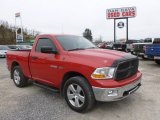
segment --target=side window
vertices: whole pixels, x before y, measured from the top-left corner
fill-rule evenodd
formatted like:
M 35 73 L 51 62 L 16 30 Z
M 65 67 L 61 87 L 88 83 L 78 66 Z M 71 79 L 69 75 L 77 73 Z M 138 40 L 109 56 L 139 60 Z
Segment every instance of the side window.
M 36 48 L 36 52 L 41 52 L 41 48 L 44 47 L 52 47 L 52 50 L 56 50 L 56 48 L 54 44 L 50 39 L 46 38 L 40 38 L 38 41 Z

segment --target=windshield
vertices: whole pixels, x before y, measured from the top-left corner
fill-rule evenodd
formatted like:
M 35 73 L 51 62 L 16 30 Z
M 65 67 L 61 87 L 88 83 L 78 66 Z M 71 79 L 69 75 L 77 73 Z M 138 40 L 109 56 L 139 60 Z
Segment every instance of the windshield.
M 56 36 L 57 39 L 63 48 L 63 49 L 67 51 L 76 50 L 80 50 L 93 48 L 97 48 L 94 44 L 87 39 L 83 37 L 77 36 L 65 35 L 67 36 Z
M 15 45 L 9 45 L 8 47 L 11 49 L 17 49 L 17 46 Z
M 6 46 L 0 46 L 0 50 L 11 50 Z

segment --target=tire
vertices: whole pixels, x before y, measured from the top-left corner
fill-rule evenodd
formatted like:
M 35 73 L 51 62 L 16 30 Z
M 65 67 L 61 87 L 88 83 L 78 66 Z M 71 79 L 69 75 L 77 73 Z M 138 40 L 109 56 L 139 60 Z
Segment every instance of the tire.
M 143 55 L 142 55 L 142 59 L 145 59 L 143 60 L 148 59 Z
M 76 76 L 76 77 L 69 78 L 66 82 L 64 86 L 63 92 L 65 99 L 67 103 L 71 109 L 77 112 L 86 112 L 92 108 L 95 102 L 95 98 L 91 87 L 88 83 L 86 79 L 80 76 Z
M 11 76 L 12 74 L 13 81 L 16 86 L 22 88 L 20 87 L 24 87 L 28 85 L 28 81 L 27 77 L 25 77 L 20 67 L 21 66 L 15 66 L 12 71 Z
M 133 55 L 134 55 L 132 50 L 131 53 Z
M 155 60 L 156 63 L 160 65 L 160 60 Z

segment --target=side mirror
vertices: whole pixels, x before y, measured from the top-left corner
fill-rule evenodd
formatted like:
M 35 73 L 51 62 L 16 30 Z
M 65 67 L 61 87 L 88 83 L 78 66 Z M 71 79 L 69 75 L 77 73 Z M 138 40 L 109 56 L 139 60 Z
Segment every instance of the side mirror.
M 55 50 L 53 50 L 53 48 L 49 46 L 44 46 L 42 47 L 41 48 L 41 52 L 44 53 L 51 53 L 56 54 L 59 53 Z

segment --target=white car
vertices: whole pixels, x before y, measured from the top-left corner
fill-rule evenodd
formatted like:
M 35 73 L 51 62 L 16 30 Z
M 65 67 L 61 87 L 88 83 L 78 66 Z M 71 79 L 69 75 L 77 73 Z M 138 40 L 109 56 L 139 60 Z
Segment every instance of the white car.
M 6 54 L 8 50 L 10 50 L 7 46 L 3 45 L 0 45 L 0 57 L 6 57 Z
M 32 48 L 32 46 L 28 45 L 8 45 L 8 47 L 12 50 L 24 50 L 28 49 L 31 50 Z

